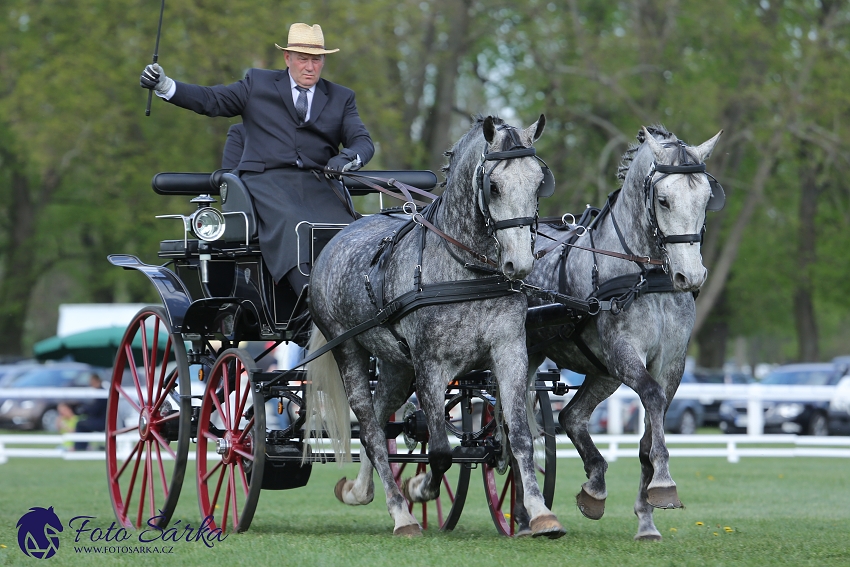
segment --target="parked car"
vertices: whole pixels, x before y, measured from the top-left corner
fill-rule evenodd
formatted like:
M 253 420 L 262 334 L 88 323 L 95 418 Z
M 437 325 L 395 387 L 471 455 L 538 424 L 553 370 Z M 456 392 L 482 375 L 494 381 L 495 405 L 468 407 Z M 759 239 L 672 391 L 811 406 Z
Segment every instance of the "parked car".
M 698 400 L 678 398 L 674 397 L 670 404 L 665 417 L 665 431 L 670 433 L 689 434 L 694 434 L 698 428 L 703 425 L 704 413 L 703 407 Z M 637 433 L 640 414 L 640 401 L 636 399 L 630 399 L 623 402 L 623 416 L 622 420 L 624 433 Z M 588 428 L 591 433 L 606 433 L 608 428 L 608 404 L 606 399 L 596 408 L 591 416 Z M 693 376 L 687 377 L 683 375 L 683 381 L 693 380 Z
M 73 407 L 89 400 L 74 397 L 73 388 L 88 387 L 91 375 L 95 373 L 103 377 L 107 371 L 83 363 L 69 362 L 61 362 L 34 366 L 17 377 L 7 388 L 11 389 L 22 388 L 69 388 L 68 395 L 55 398 L 38 398 L 33 400 L 0 397 L 0 428 L 41 429 L 49 431 L 56 431 L 56 423 L 58 415 L 57 407 L 61 401 Z
M 842 376 L 836 387 L 836 393 L 828 408 L 828 423 L 830 432 L 837 434 L 850 435 L 850 356 L 843 356 L 833 359 L 833 363 L 837 365 L 838 371 Z
M 697 368 L 693 370 L 686 370 L 682 382 L 683 383 L 715 384 L 719 385 L 728 384 L 748 384 L 753 382 L 753 378 L 749 375 L 741 372 L 725 371 L 722 369 L 711 369 Z M 720 422 L 720 407 L 722 400 L 705 397 L 701 397 L 699 401 L 704 410 L 703 424 L 710 426 L 718 426 Z
M 769 401 L 770 395 L 766 392 L 767 401 L 763 402 L 764 412 L 764 433 L 792 433 L 824 436 L 830 434 L 828 412 L 829 402 Z M 836 386 L 843 375 L 835 363 L 800 363 L 783 365 L 774 369 L 760 381 L 769 388 L 775 386 L 791 386 L 803 389 L 810 386 Z M 727 433 L 744 433 L 747 429 L 747 400 L 742 400 L 724 401 L 720 407 L 720 429 Z
M 0 365 L 0 388 L 4 388 L 8 387 L 23 374 L 35 367 L 39 366 L 39 362 L 29 360 L 19 362 Z

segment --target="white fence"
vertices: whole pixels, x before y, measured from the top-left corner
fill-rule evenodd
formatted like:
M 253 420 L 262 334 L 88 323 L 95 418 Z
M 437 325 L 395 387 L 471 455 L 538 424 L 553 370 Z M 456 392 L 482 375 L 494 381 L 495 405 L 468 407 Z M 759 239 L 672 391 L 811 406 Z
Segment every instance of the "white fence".
M 747 400 L 748 414 L 747 435 L 666 435 L 671 456 L 722 457 L 733 463 L 744 457 L 825 457 L 850 458 L 850 437 L 813 437 L 790 435 L 763 435 L 763 405 L 765 401 L 791 401 L 798 402 L 833 401 L 836 394 L 836 388 L 827 386 L 804 387 L 786 386 L 699 384 L 682 384 L 676 394 L 677 398 L 698 400 L 704 404 L 714 400 Z M 104 433 L 72 433 L 61 435 L 0 435 L 0 465 L 12 457 L 45 458 L 61 458 L 69 460 L 104 460 L 104 451 L 73 452 L 62 447 L 76 440 L 83 441 L 104 442 Z M 630 388 L 620 387 L 608 401 L 608 434 L 592 436 L 609 461 L 637 456 L 640 432 L 635 435 L 623 435 L 622 403 L 638 397 Z M 0 399 L 62 398 L 69 395 L 68 389 L 53 388 L 19 389 L 0 389 Z M 571 458 L 579 456 L 566 436 L 558 436 L 558 458 Z M 107 391 L 88 388 L 73 388 L 73 399 L 107 397 Z M 643 427 L 643 408 L 638 426 Z M 191 450 L 189 459 L 195 459 Z M 31 445 L 44 446 L 36 449 Z
M 850 458 L 850 437 L 812 437 L 791 435 L 683 435 L 667 434 L 666 440 L 671 457 L 708 457 L 723 458 L 732 463 L 737 463 L 741 458 L 766 457 L 809 457 Z M 70 451 L 69 446 L 75 441 L 85 441 L 97 444 L 104 442 L 104 433 L 71 433 L 60 435 L 0 435 L 0 464 L 6 463 L 9 458 L 60 458 L 66 460 L 105 460 L 104 450 L 82 451 Z M 601 434 L 592 436 L 606 460 L 613 462 L 620 458 L 637 458 L 640 435 L 611 435 Z M 579 458 L 578 454 L 567 436 L 558 435 L 556 456 L 560 458 Z M 359 440 L 352 439 L 352 451 L 359 450 Z M 128 438 L 127 450 L 122 451 L 126 457 L 133 442 Z M 188 459 L 195 460 L 195 451 L 190 448 Z M 170 458 L 167 454 L 163 454 L 164 461 Z M 398 441 L 401 447 L 404 441 L 399 437 Z

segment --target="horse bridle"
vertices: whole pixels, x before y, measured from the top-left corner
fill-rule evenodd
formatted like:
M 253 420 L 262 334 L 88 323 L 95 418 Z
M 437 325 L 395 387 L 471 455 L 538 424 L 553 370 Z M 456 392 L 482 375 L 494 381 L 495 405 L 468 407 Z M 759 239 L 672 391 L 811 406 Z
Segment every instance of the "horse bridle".
M 655 185 L 670 174 L 682 174 L 689 175 L 702 173 L 708 176 L 711 194 L 706 206 L 706 212 L 715 212 L 721 210 L 725 203 L 725 194 L 722 187 L 712 175 L 706 171 L 706 163 L 679 165 L 660 165 L 653 162 L 644 180 L 644 187 L 646 206 L 650 219 L 650 227 L 660 249 L 666 252 L 666 244 L 685 243 L 702 243 L 705 227 L 704 223 L 700 233 L 696 234 L 664 235 L 659 226 L 655 210 Z M 656 173 L 663 174 L 656 179 L 652 179 Z
M 554 193 L 555 185 L 554 176 L 546 163 L 536 155 L 535 147 L 523 147 L 519 146 L 508 150 L 490 153 L 486 147 L 476 168 L 475 180 L 477 200 L 490 236 L 494 235 L 496 231 L 515 227 L 532 226 L 535 233 L 538 216 L 536 212 L 534 217 L 520 217 L 498 221 L 493 221 L 490 211 L 491 189 L 490 176 L 500 162 L 524 157 L 533 157 L 540 163 L 543 174 L 543 179 L 537 189 L 537 198 L 548 197 Z M 485 163 L 489 161 L 496 162 L 488 170 Z M 500 130 L 506 127 L 501 125 Z

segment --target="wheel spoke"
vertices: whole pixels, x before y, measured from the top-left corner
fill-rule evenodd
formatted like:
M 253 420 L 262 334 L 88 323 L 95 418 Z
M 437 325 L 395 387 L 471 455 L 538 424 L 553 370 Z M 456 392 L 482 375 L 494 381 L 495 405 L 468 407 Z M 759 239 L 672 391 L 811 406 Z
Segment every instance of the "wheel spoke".
M 168 451 L 172 458 L 176 458 L 176 452 L 171 448 L 169 443 L 155 430 L 151 428 L 151 432 L 158 442 L 159 444 L 157 447 L 160 445 Z
M 162 483 L 164 497 L 167 499 L 169 491 L 167 484 L 166 478 L 166 474 L 164 469 L 161 451 L 159 445 L 156 445 L 157 458 L 157 462 Z M 172 457 L 176 457 L 176 454 L 172 454 Z M 170 446 L 166 448 L 170 450 Z
M 227 531 L 228 514 L 230 502 L 230 480 L 228 477 L 226 484 L 224 498 L 224 502 L 222 520 L 222 531 L 225 532 Z M 223 469 L 223 474 L 229 473 L 229 467 L 225 466 Z
M 153 401 L 154 382 L 156 382 L 155 372 L 153 372 L 157 367 L 158 343 L 160 325 L 158 321 L 154 324 L 154 331 L 152 345 L 151 358 L 150 362 L 151 372 L 148 377 L 147 382 L 148 401 Z
M 226 429 L 231 430 L 238 427 L 238 423 L 233 423 L 232 419 L 230 399 L 230 394 L 229 385 L 230 379 L 229 364 L 221 364 L 222 374 L 222 379 L 224 395 L 224 401 L 226 413 L 225 422 Z
M 218 500 L 223 480 L 227 470 L 225 466 L 222 466 L 220 472 L 218 480 L 216 486 L 213 499 L 211 503 L 211 513 L 215 514 L 214 513 Z M 223 465 L 223 461 L 219 464 Z
M 209 394 L 212 400 L 213 404 L 221 417 L 222 421 L 224 425 L 225 429 L 229 429 L 229 425 L 227 420 L 227 416 L 226 416 L 222 407 L 218 399 L 216 392 L 211 391 Z
M 202 476 L 202 481 L 205 485 L 211 476 L 212 477 L 216 470 L 223 466 L 223 461 L 218 461 L 207 473 Z
M 167 395 L 175 385 L 176 381 L 178 378 L 178 373 L 175 371 L 164 389 L 163 388 L 157 389 L 158 397 L 154 403 L 151 403 L 152 408 L 151 410 L 151 414 L 156 414 L 159 410 L 164 400 L 167 399 Z
M 140 484 L 140 494 L 137 513 L 136 526 L 140 526 L 145 503 L 146 490 L 147 486 L 147 463 L 142 465 L 142 476 Z M 149 445 L 146 441 L 145 446 L 145 451 L 149 449 Z M 140 450 L 140 456 L 144 453 Z
M 149 492 L 148 496 L 149 500 L 149 518 L 154 517 L 156 512 L 155 507 L 154 478 L 153 464 L 151 447 L 154 443 L 148 443 L 147 452 L 147 458 L 146 467 L 148 476 Z
M 247 384 L 242 395 L 241 402 L 237 405 L 237 409 L 236 416 L 242 420 L 240 416 L 244 413 L 247 402 L 247 398 L 251 390 L 250 386 L 251 385 Z M 237 387 L 237 393 L 239 390 Z
M 234 452 L 248 460 L 253 461 L 254 461 L 254 457 L 253 454 L 237 447 L 234 447 L 233 450 Z
M 131 431 L 138 430 L 139 427 L 138 424 L 131 426 L 118 430 L 111 432 L 110 435 L 112 437 L 116 437 L 125 433 L 127 433 Z
M 117 384 L 116 383 L 115 387 L 118 392 L 124 397 L 137 412 L 141 413 L 142 409 L 140 405 L 130 396 L 126 392 L 121 385 Z M 139 402 L 143 404 L 143 399 L 142 401 L 140 397 Z
M 241 460 L 237 460 L 237 463 L 240 475 L 240 479 L 242 483 L 243 491 L 247 499 L 249 492 L 249 486 L 247 480 L 247 475 L 245 471 L 243 462 Z
M 131 476 L 126 497 L 124 500 L 125 503 L 124 508 L 124 513 L 129 517 L 133 492 L 137 476 L 143 453 L 143 443 L 141 440 L 138 445 L 138 449 L 132 475 Z
M 250 434 L 254 426 L 255 419 L 253 415 L 237 439 L 237 443 L 242 443 L 246 437 Z M 237 426 L 238 428 L 238 423 Z
M 117 481 L 123 473 L 126 468 L 131 461 L 133 456 L 139 448 L 141 444 L 141 439 L 135 445 L 134 449 L 130 453 L 119 470 L 112 476 L 112 481 Z
M 230 464 L 230 476 L 228 480 L 228 491 L 232 500 L 231 515 L 232 513 L 233 526 L 234 532 L 238 527 L 238 508 L 236 495 L 235 474 L 235 464 Z

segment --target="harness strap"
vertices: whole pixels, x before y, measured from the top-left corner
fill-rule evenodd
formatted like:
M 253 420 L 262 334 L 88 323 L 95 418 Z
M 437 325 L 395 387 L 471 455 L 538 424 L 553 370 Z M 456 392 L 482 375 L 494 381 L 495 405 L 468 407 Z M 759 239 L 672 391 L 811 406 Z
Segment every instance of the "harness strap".
M 482 278 L 425 285 L 421 290 L 412 290 L 407 292 L 390 302 L 373 317 L 357 325 L 331 340 L 321 348 L 313 352 L 292 369 L 281 372 L 267 384 L 272 385 L 283 379 L 288 373 L 313 361 L 351 338 L 379 326 L 394 323 L 413 311 L 426 306 L 497 298 L 507 296 L 521 291 L 519 283 L 507 279 L 502 276 L 493 276 Z

